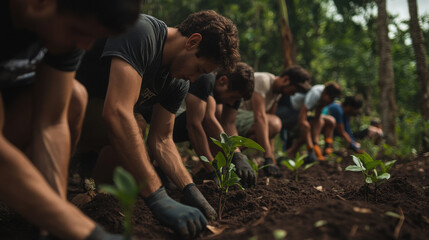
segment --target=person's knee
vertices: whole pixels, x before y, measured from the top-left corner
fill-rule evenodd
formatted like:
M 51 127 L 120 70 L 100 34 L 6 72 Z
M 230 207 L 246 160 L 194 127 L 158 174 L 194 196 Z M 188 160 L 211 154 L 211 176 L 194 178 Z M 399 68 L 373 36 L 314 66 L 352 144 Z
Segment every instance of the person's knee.
M 330 116 L 326 116 L 325 118 L 324 116 L 325 126 L 330 127 L 335 127 L 336 123 L 336 121 L 334 117 Z
M 270 132 L 270 138 L 275 137 L 281 131 L 282 127 L 282 123 L 279 117 L 274 115 L 272 115 L 269 120 Z

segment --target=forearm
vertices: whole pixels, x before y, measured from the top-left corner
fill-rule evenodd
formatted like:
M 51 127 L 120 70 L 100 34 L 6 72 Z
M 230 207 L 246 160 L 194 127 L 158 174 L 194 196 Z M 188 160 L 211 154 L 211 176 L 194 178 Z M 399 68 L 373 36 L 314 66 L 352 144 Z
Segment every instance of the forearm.
M 42 176 L 30 162 L 28 158 L 3 138 L 0 137 L 0 199 L 5 202 L 32 223 L 36 225 L 41 229 L 45 229 L 54 235 L 59 236 L 64 239 L 84 239 L 95 228 L 95 223 L 78 210 L 78 209 L 58 196 L 47 183 Z
M 238 136 L 238 132 L 236 127 L 235 122 L 231 123 L 226 123 L 223 127 L 226 133 L 230 136 Z
M 33 131 L 33 138 L 30 147 L 30 158 L 46 179 L 49 184 L 55 191 L 59 193 L 62 198 L 66 200 L 67 190 L 67 185 L 68 167 L 70 155 L 70 134 L 67 122 L 63 119 L 59 123 L 51 125 L 41 126 Z
M 153 142 L 150 135 L 149 137 L 149 150 L 151 158 L 156 160 L 163 171 L 181 190 L 187 185 L 193 182 L 191 177 L 184 165 L 182 161 L 181 157 L 173 140 L 171 137 L 163 138 L 157 137 Z
M 132 111 L 131 110 L 127 112 L 115 112 L 117 114 L 105 116 L 105 119 L 108 127 L 109 139 L 114 149 L 120 154 L 122 165 L 133 175 L 137 182 L 143 186 L 142 193 L 145 197 L 160 188 L 161 183 L 151 163 L 143 140 L 140 134 L 138 126 Z
M 210 149 L 207 136 L 201 124 L 188 124 L 188 135 L 191 143 L 195 151 L 198 156 L 206 156 L 209 161 L 213 161 L 215 159 L 214 158 L 210 150 Z M 220 137 L 214 137 L 217 139 Z

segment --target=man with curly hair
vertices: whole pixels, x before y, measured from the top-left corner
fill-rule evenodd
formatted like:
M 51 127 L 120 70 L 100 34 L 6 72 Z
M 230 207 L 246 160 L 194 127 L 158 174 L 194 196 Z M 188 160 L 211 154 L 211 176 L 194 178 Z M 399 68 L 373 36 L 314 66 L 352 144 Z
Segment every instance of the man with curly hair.
M 90 98 L 87 116 L 84 125 L 82 140 L 79 149 L 82 153 L 92 143 L 99 144 L 100 153 L 93 173 L 98 182 L 111 180 L 113 166 L 121 165 L 130 172 L 138 182 L 145 185 L 141 191 L 146 203 L 154 215 L 162 224 L 171 228 L 184 237 L 194 237 L 203 230 L 207 222 L 200 210 L 204 212 L 208 218 L 216 218 L 215 212 L 192 181 L 184 166 L 171 136 L 174 124 L 175 114 L 188 90 L 189 84 L 186 80 L 194 81 L 202 74 L 211 72 L 219 67 L 233 68 L 240 57 L 238 50 L 238 34 L 236 26 L 228 19 L 213 11 L 202 11 L 190 15 L 175 28 L 167 27 L 165 23 L 151 16 L 141 15 L 136 25 L 126 34 L 98 42 L 93 50 L 87 54 L 76 77 L 88 88 Z M 151 162 L 156 162 L 161 168 L 182 191 L 192 207 L 178 203 L 168 196 Z M 149 133 L 146 142 L 142 135 L 146 129 L 140 129 L 133 110 L 139 106 L 154 106 Z M 93 131 L 102 129 L 101 134 L 107 135 L 106 141 L 97 141 L 90 137 L 99 136 Z M 105 129 L 100 128 L 104 124 Z

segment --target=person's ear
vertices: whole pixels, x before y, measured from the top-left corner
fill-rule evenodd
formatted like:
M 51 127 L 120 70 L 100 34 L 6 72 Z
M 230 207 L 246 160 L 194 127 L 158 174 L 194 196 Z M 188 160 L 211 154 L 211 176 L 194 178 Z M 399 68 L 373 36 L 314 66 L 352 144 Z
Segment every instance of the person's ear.
M 53 14 L 57 11 L 57 1 L 55 0 L 29 0 L 27 5 L 27 15 L 32 17 L 39 18 L 52 15 Z
M 228 85 L 228 81 L 229 81 L 228 77 L 224 75 L 225 76 L 221 76 L 218 80 L 217 82 L 222 86 L 226 86 Z
M 202 35 L 198 33 L 194 33 L 187 39 L 185 47 L 187 50 L 191 50 L 195 48 L 198 48 L 199 45 L 202 40 Z

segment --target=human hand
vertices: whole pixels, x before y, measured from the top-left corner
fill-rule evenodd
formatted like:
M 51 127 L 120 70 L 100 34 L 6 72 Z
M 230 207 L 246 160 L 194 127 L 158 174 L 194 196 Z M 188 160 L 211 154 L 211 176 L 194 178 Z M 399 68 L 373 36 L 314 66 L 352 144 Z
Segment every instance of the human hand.
M 149 197 L 145 198 L 145 202 L 152 212 L 155 218 L 159 220 L 162 225 L 169 227 L 179 234 L 182 238 L 189 239 L 195 238 L 200 232 L 204 230 L 205 226 L 207 225 L 207 221 L 201 211 L 196 208 L 184 205 L 175 201 L 168 196 L 163 186 L 161 188 L 154 192 Z
M 181 201 L 182 203 L 198 208 L 207 218 L 211 220 L 215 220 L 217 217 L 216 211 L 213 208 L 207 201 L 205 198 L 196 186 L 195 183 L 193 183 L 187 184 L 183 190 L 183 197 Z
M 248 162 L 247 157 L 243 154 L 240 152 L 234 152 L 232 160 L 232 162 L 235 166 L 237 175 L 241 178 L 240 183 L 245 187 L 251 187 L 256 185 L 256 175 L 254 171 Z
M 282 176 L 282 174 L 280 170 L 275 164 L 273 159 L 271 158 L 265 158 L 264 165 L 268 165 L 263 168 L 263 169 L 266 176 L 269 176 L 278 177 Z

